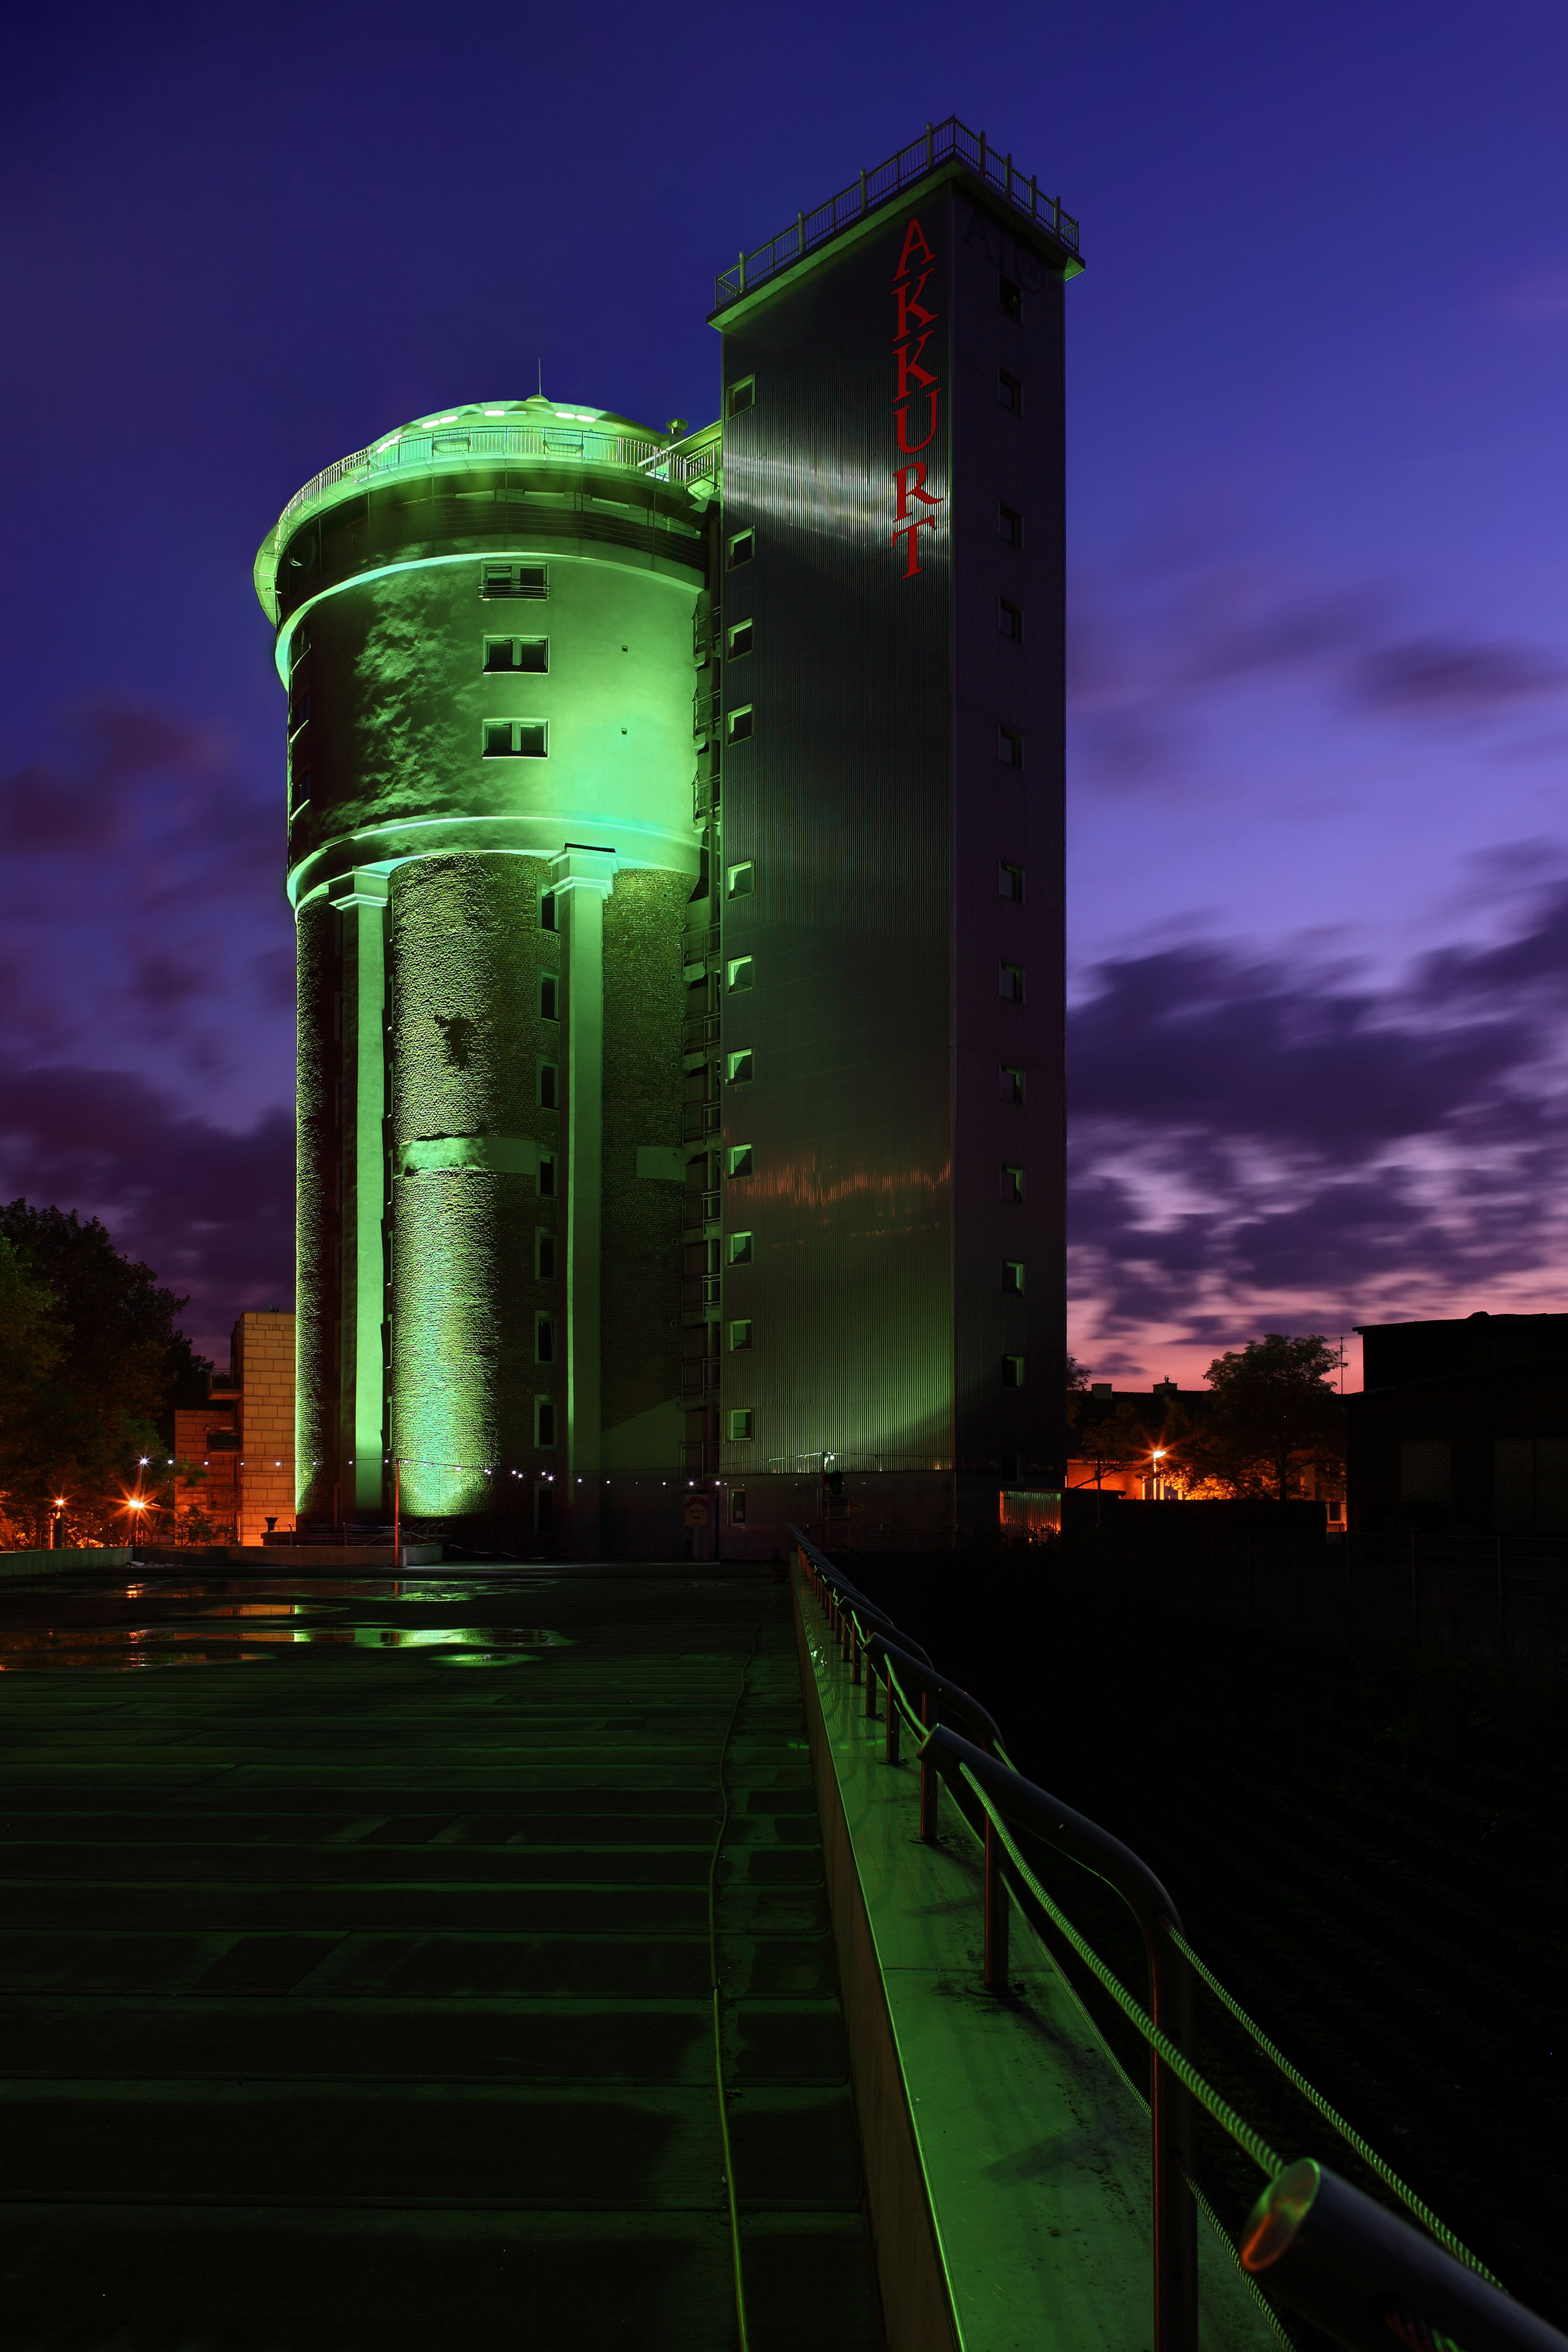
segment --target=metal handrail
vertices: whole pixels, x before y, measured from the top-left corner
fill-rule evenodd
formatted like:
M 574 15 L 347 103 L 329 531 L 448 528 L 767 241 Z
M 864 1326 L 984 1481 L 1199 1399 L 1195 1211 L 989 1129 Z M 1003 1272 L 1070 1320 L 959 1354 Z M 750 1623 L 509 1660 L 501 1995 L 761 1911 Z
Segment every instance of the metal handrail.
M 954 114 L 937 125 L 927 125 L 924 135 L 877 166 L 860 173 L 854 183 L 810 211 L 798 213 L 795 223 L 752 252 L 741 251 L 736 268 L 721 272 L 715 281 L 715 315 L 755 288 L 847 230 L 872 211 L 896 200 L 905 186 L 947 162 L 958 160 L 1076 257 L 1079 249 L 1079 221 L 1061 209 L 1059 199 L 1042 196 L 1035 176 L 1026 181 L 1015 170 L 1011 154 L 998 155 L 983 132 L 971 131 Z
M 984 1987 L 1005 1996 L 1010 1902 L 1058 1927 L 1143 2036 L 1151 2053 L 1156 2352 L 1195 2352 L 1196 2210 L 1221 2227 L 1194 2178 L 1190 2139 L 1196 2100 L 1271 2178 L 1234 2253 L 1243 2273 L 1352 2352 L 1376 2352 L 1392 2341 L 1438 2344 L 1456 2327 L 1468 2352 L 1568 2352 L 1568 2338 L 1516 2304 L 1380 2161 L 1373 2166 L 1436 2235 L 1428 2238 L 1312 2160 L 1286 2166 L 1203 2080 L 1191 2062 L 1193 1979 L 1181 1921 L 1168 1892 L 1131 1849 L 1016 1772 L 986 1711 L 952 1683 L 794 1526 L 800 1563 L 856 1681 L 865 1666 L 866 1715 L 876 1717 L 879 1669 L 886 1695 L 887 1757 L 897 1762 L 900 1713 L 921 1735 L 921 1837 L 934 1835 L 934 1798 L 928 1815 L 927 1778 L 946 1777 L 967 1822 L 984 1834 Z M 1142 1933 L 1151 1979 L 1146 2016 L 1045 1893 L 1005 1831 L 1009 1821 L 1111 1885 L 1131 1909 Z M 942 1706 L 957 1715 L 959 1704 L 991 1734 L 984 1749 L 940 1721 Z M 1264 2052 L 1332 2120 L 1332 2113 L 1267 2043 Z M 967 1788 L 983 1822 L 977 1826 L 962 1792 Z M 1229 2000 L 1205 1968 L 1204 1979 Z

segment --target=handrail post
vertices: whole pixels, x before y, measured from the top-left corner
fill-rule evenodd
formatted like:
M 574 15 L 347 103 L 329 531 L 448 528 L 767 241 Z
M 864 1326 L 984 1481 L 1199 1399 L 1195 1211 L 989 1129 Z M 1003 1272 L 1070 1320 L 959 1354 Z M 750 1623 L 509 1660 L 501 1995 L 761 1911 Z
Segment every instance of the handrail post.
M 860 203 L 859 208 L 862 217 L 867 211 L 868 200 L 867 173 L 863 167 L 859 173 L 858 180 Z
M 987 1809 L 984 1831 L 984 1982 L 986 1991 L 1005 1995 L 1008 1989 L 1010 1898 L 1003 1864 L 1003 1850 L 990 1812 Z
M 743 296 L 746 290 L 746 257 L 744 249 L 741 249 L 739 255 L 739 293 Z
M 852 1611 L 848 1614 L 850 1677 L 852 1685 L 858 1685 L 861 1679 L 861 1653 L 858 1622 Z
M 934 147 L 932 125 L 929 121 L 926 126 L 926 167 L 928 171 L 934 167 Z
M 893 1685 L 892 1670 L 890 1664 L 885 1668 L 886 1706 L 884 1760 L 888 1765 L 898 1766 L 900 1761 L 900 1713 Z
M 935 1843 L 937 1837 L 937 1813 L 940 1781 L 937 1768 L 928 1750 L 922 1750 L 920 1761 L 921 1775 L 920 1794 L 920 1840 L 927 1843 Z M 929 1729 L 931 1721 L 929 1693 L 922 1692 L 921 1697 L 921 1717 L 922 1727 Z
M 865 1714 L 868 1718 L 875 1719 L 879 1712 L 877 1693 L 877 1672 L 875 1658 L 868 1651 L 865 1663 Z

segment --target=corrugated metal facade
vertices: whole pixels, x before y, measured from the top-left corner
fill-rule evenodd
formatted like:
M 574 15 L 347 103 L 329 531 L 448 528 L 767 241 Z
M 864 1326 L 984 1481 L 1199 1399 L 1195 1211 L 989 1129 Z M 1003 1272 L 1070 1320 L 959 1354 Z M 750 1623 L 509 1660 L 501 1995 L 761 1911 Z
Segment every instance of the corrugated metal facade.
M 1040 1475 L 1058 1470 L 1064 1345 L 1062 1018 L 1062 277 L 1047 246 L 1030 249 L 952 179 L 932 185 L 721 319 L 725 358 L 723 923 L 725 1472 L 731 1477 L 817 1465 Z M 1022 900 L 1001 895 L 1002 866 L 1022 874 Z M 1020 1296 L 1005 1291 L 1005 1266 L 1022 1267 Z M 1023 1102 L 1003 1100 L 1017 1071 Z

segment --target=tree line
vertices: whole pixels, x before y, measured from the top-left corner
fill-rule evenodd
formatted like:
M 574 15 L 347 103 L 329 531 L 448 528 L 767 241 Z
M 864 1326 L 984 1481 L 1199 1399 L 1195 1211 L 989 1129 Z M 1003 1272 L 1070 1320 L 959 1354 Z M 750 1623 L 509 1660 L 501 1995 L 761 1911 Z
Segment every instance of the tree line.
M 0 1542 L 11 1549 L 47 1544 L 58 1512 L 64 1544 L 125 1542 L 131 1496 L 167 1494 L 174 1475 L 174 1414 L 176 1407 L 205 1402 L 212 1367 L 175 1326 L 188 1301 L 160 1284 L 153 1269 L 117 1252 L 101 1223 L 18 1199 L 0 1207 Z
M 1077 1462 L 1095 1464 L 1096 1475 L 1141 1464 L 1159 1470 L 1189 1496 L 1285 1500 L 1306 1494 L 1342 1495 L 1344 1470 L 1344 1406 L 1333 1384 L 1342 1366 L 1341 1353 L 1321 1335 L 1271 1334 L 1213 1360 L 1205 1373 L 1209 1395 L 1185 1398 L 1155 1391 L 1152 1401 L 1092 1396 L 1087 1370 L 1068 1359 L 1069 1451 Z

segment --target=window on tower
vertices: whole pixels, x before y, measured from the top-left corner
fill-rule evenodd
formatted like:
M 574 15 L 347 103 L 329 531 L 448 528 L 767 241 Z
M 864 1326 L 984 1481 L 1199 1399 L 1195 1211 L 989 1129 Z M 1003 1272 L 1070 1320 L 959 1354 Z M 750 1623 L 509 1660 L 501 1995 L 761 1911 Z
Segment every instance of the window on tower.
M 753 985 L 753 960 L 750 955 L 728 960 L 728 988 L 732 992 L 750 991 Z
M 751 1349 L 752 1342 L 752 1322 L 749 1319 L 733 1319 L 730 1325 L 729 1345 L 731 1351 L 747 1349 Z
M 1013 1204 L 1021 1203 L 1024 1199 L 1024 1171 L 1021 1167 L 1002 1165 L 999 1171 L 999 1196 L 1002 1201 Z
M 998 759 L 1004 764 L 1016 769 L 1024 767 L 1024 736 L 1021 730 L 1004 726 L 998 729 Z
M 552 1363 L 555 1360 L 555 1322 L 552 1315 L 538 1314 L 535 1318 L 536 1360 L 542 1363 Z
M 748 1143 L 731 1145 L 728 1149 L 728 1174 L 731 1179 L 750 1176 L 753 1171 L 753 1146 Z
M 748 655 L 753 650 L 754 637 L 753 623 L 748 619 L 731 626 L 728 635 L 729 656 L 733 659 Z
M 1003 1260 L 1001 1267 L 1001 1286 L 1005 1295 L 1021 1297 L 1024 1293 L 1024 1276 L 1025 1270 L 1023 1262 Z
M 534 1437 L 536 1446 L 542 1449 L 552 1448 L 555 1444 L 555 1406 L 552 1399 L 541 1397 L 535 1399 L 534 1418 L 535 1422 Z
M 556 1197 L 556 1158 L 553 1152 L 540 1152 L 538 1163 L 538 1192 L 542 1197 Z
M 546 673 L 549 667 L 549 639 L 545 637 L 486 636 L 484 640 L 484 668 L 487 673 Z
M 1005 1390 L 1021 1390 L 1025 1384 L 1025 1359 L 1021 1356 L 1005 1355 L 1002 1359 L 1002 1376 L 1001 1384 Z
M 1025 869 L 1018 866 L 1003 862 L 998 865 L 998 889 L 1000 897 L 1020 904 L 1025 898 Z
M 1003 369 L 998 373 L 998 403 L 1012 414 L 1022 415 L 1022 385 L 1018 379 Z
M 543 565 L 486 562 L 481 568 L 480 594 L 485 599 L 510 597 L 542 598 L 548 595 L 548 567 Z
M 1002 1065 L 999 1069 L 998 1094 L 999 1100 L 1009 1105 L 1021 1106 L 1025 1099 L 1025 1072 L 1021 1068 Z
M 552 1061 L 541 1057 L 537 1064 L 537 1087 L 536 1099 L 539 1107 L 552 1109 L 559 1109 L 559 1066 Z
M 728 1414 L 728 1435 L 731 1441 L 751 1439 L 754 1433 L 754 1423 L 752 1408 L 731 1408 Z
M 730 712 L 727 719 L 727 740 L 732 744 L 750 739 L 753 731 L 753 710 L 752 706 L 743 706 Z
M 998 601 L 998 625 L 1000 634 L 1014 642 L 1022 643 L 1024 635 L 1024 614 L 1020 606 L 1004 598 Z
M 505 720 L 486 722 L 484 726 L 484 756 L 488 758 L 510 757 L 544 758 L 547 754 L 547 727 L 545 722 L 537 720 Z
M 558 1017 L 558 1002 L 559 982 L 555 973 L 546 972 L 540 975 L 539 989 L 539 1010 L 542 1020 L 555 1021 Z
M 1025 974 L 1022 968 L 1005 963 L 998 963 L 998 992 L 1003 1000 L 1021 1004 L 1025 996 Z
M 728 568 L 734 569 L 752 561 L 755 551 L 755 535 L 753 530 L 748 529 L 731 536 L 728 544 Z
M 729 416 L 738 415 L 752 406 L 755 399 L 755 376 L 747 376 L 731 384 L 728 392 L 726 406 Z
M 1001 502 L 998 509 L 998 535 L 1004 542 L 1015 548 L 1022 548 L 1022 513 Z
M 1022 300 L 1021 289 L 1017 283 L 999 275 L 998 283 L 998 304 L 1005 315 L 1016 320 L 1021 320 Z
M 555 1235 L 550 1229 L 535 1229 L 535 1259 L 536 1277 L 542 1281 L 552 1281 L 555 1277 Z

